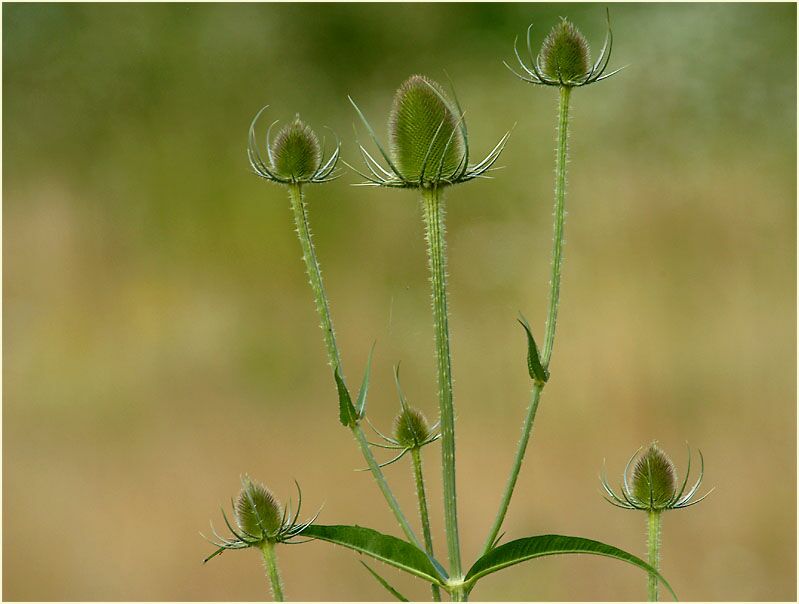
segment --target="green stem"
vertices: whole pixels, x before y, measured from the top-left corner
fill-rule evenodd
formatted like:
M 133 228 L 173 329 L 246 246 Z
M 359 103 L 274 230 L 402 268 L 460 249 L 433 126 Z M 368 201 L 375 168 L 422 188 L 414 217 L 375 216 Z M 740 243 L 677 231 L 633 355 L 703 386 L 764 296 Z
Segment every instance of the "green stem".
M 440 419 L 441 423 L 444 512 L 451 578 L 456 580 L 461 578 L 461 566 L 457 514 L 454 417 L 446 287 L 446 253 L 444 215 L 444 205 L 440 189 L 435 187 L 422 189 L 424 217 L 427 238 L 432 291 L 432 299 L 435 333 L 435 347 L 437 366 Z M 463 595 L 462 590 L 454 590 L 453 597 L 457 602 Z
M 648 513 L 648 537 L 647 541 L 648 551 L 648 561 L 650 566 L 659 571 L 659 560 L 662 520 L 660 511 L 650 510 Z M 659 582 L 657 576 L 650 573 L 648 576 L 648 601 L 653 602 L 658 602 L 658 592 Z
M 343 373 L 328 300 L 324 287 L 320 268 L 313 243 L 301 184 L 289 185 L 289 193 L 297 232 L 301 245 L 307 273 L 320 319 L 329 362 L 334 370 L 338 369 L 343 381 Z M 386 480 L 384 475 L 372 453 L 365 435 L 360 425 L 356 423 L 351 430 L 378 486 L 406 536 L 413 543 L 419 546 L 419 541 L 402 511 Z
M 421 452 L 420 448 L 412 448 L 411 454 L 419 508 L 420 518 L 423 531 L 424 544 L 427 552 L 431 557 L 434 556 L 433 544 L 432 539 L 426 495 L 423 476 Z M 441 594 L 438 585 L 431 585 L 433 599 L 437 602 L 441 602 Z
M 277 564 L 277 560 L 275 550 L 275 544 L 269 541 L 265 541 L 261 548 L 264 563 L 270 583 L 274 601 L 280 602 L 284 601 L 283 587 Z
M 541 362 L 544 368 L 549 370 L 554 341 L 560 293 L 563 239 L 565 214 L 566 172 L 568 156 L 568 135 L 570 87 L 560 87 L 557 134 L 555 200 L 553 238 L 549 303 Z M 543 389 L 545 384 L 535 382 L 531 392 L 531 400 L 523 426 L 514 461 L 503 495 L 498 512 L 483 549 L 483 555 L 490 550 L 498 536 L 505 518 L 526 451 Z

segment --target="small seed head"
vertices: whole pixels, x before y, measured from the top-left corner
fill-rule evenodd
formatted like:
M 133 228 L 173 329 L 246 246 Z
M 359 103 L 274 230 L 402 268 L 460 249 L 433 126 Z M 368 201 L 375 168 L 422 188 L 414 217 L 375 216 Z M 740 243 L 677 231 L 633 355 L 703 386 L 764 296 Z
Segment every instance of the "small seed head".
M 632 478 L 632 493 L 638 502 L 652 509 L 662 509 L 668 506 L 675 496 L 677 485 L 676 471 L 672 462 L 666 454 L 653 442 L 641 455 L 635 465 Z
M 241 530 L 254 537 L 264 539 L 271 538 L 280 531 L 283 512 L 279 502 L 269 490 L 261 484 L 252 482 L 248 477 L 244 477 L 242 481 L 243 485 L 235 505 L 235 513 L 237 522 Z
M 586 75 L 590 69 L 590 52 L 587 40 L 571 22 L 563 17 L 559 23 L 555 25 L 543 42 L 540 54 L 542 67 L 545 75 L 555 80 L 566 82 L 576 80 Z
M 408 448 L 413 448 L 418 447 L 425 443 L 431 436 L 431 430 L 425 417 L 420 411 L 409 407 L 400 412 L 396 417 L 394 421 L 394 436 L 396 441 L 402 446 Z
M 309 180 L 319 169 L 321 161 L 321 152 L 318 138 L 311 128 L 301 121 L 298 114 L 294 121 L 282 128 L 278 133 L 270 149 L 273 169 L 278 176 L 295 181 Z
M 408 181 L 421 181 L 427 184 L 437 182 L 439 173 L 443 178 L 451 176 L 458 168 L 464 153 L 464 142 L 459 123 L 460 115 L 439 84 L 421 75 L 414 75 L 404 82 L 395 95 L 389 119 L 389 144 L 392 158 L 403 178 Z

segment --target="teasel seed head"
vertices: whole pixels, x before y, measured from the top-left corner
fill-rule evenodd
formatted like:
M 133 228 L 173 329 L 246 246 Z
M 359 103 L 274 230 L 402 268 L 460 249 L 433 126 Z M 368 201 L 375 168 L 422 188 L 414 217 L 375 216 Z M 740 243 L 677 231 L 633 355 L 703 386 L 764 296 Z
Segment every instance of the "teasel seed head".
M 369 122 L 353 99 L 349 98 L 378 152 L 378 159 L 356 140 L 366 168 L 364 172 L 344 162 L 349 167 L 366 180 L 359 185 L 401 188 L 435 188 L 462 183 L 478 178 L 486 178 L 506 145 L 510 132 L 506 133 L 482 160 L 474 164 L 470 164 L 470 148 L 464 115 L 453 89 L 450 97 L 439 84 L 422 75 L 414 75 L 407 79 L 395 93 L 388 124 L 389 136 L 388 150 L 382 145 Z
M 222 537 L 211 524 L 213 539 L 203 536 L 218 549 L 205 558 L 204 563 L 227 550 L 246 549 L 252 547 L 261 547 L 266 543 L 302 543 L 298 538 L 302 532 L 316 520 L 320 512 L 316 513 L 312 518 L 304 522 L 298 522 L 302 504 L 302 492 L 295 480 L 297 495 L 296 509 L 293 513 L 290 499 L 285 509 L 270 490 L 261 484 L 253 481 L 246 475 L 242 477 L 242 487 L 236 501 L 231 500 L 233 523 L 222 508 L 222 518 L 232 537 Z
M 242 488 L 236 501 L 235 508 L 235 517 L 240 528 L 246 533 L 255 537 L 265 539 L 276 534 L 281 526 L 282 510 L 280 504 L 273 494 L 262 484 L 252 482 L 246 475 L 242 481 Z
M 389 148 L 395 164 L 404 178 L 409 181 L 434 182 L 439 173 L 448 175 L 454 173 L 458 168 L 464 153 L 464 136 L 459 126 L 460 116 L 457 109 L 439 84 L 422 75 L 413 75 L 400 86 L 394 97 L 389 119 Z
M 679 483 L 674 465 L 668 456 L 654 441 L 641 453 L 642 447 L 630 458 L 623 473 L 621 486 L 618 492 L 611 487 L 607 479 L 604 466 L 600 478 L 608 502 L 617 507 L 659 512 L 666 510 L 688 507 L 700 502 L 715 489 L 712 489 L 698 499 L 694 499 L 704 477 L 704 459 L 700 449 L 700 470 L 698 478 L 692 487 L 686 491 L 691 469 L 691 453 L 689 447 L 686 471 L 682 482 L 678 488 Z M 636 461 L 631 477 L 629 468 Z
M 405 448 L 417 448 L 430 439 L 432 431 L 425 417 L 422 412 L 411 407 L 401 410 L 394 420 L 394 440 Z
M 532 24 L 527 28 L 526 43 L 528 58 L 524 60 L 518 51 L 518 37 L 514 44 L 514 50 L 521 72 L 518 72 L 505 61 L 505 66 L 520 79 L 530 84 L 571 88 L 585 86 L 608 78 L 619 72 L 623 67 L 606 73 L 610 58 L 613 44 L 613 35 L 610 24 L 609 10 L 607 13 L 607 31 L 604 43 L 595 62 L 591 65 L 589 46 L 586 39 L 572 23 L 564 18 L 554 26 L 545 39 L 539 52 L 535 55 L 532 49 L 531 38 Z
M 321 151 L 318 138 L 311 128 L 301 121 L 298 114 L 293 121 L 282 128 L 277 134 L 270 150 L 271 162 L 275 173 L 285 178 L 298 182 L 311 178 L 320 166 L 321 158 Z
M 658 509 L 666 506 L 672 499 L 676 491 L 677 478 L 673 463 L 654 441 L 641 455 L 635 465 L 632 478 L 632 490 L 636 500 L 648 503 L 651 509 Z
M 265 157 L 261 153 L 256 138 L 256 126 L 259 118 L 269 106 L 265 106 L 257 113 L 250 126 L 248 134 L 248 146 L 247 151 L 250 165 L 256 175 L 273 182 L 285 185 L 292 185 L 327 182 L 337 178 L 336 167 L 340 153 L 340 145 L 338 141 L 334 150 L 329 156 L 325 157 L 324 140 L 321 145 L 315 132 L 297 116 L 293 121 L 282 128 L 272 141 L 270 136 L 272 129 L 279 121 L 273 121 L 266 131 Z
M 543 42 L 540 54 L 542 59 L 543 71 L 549 78 L 565 81 L 575 81 L 586 75 L 590 68 L 590 52 L 588 42 L 579 30 L 568 19 L 562 18 L 560 22 L 554 26 Z

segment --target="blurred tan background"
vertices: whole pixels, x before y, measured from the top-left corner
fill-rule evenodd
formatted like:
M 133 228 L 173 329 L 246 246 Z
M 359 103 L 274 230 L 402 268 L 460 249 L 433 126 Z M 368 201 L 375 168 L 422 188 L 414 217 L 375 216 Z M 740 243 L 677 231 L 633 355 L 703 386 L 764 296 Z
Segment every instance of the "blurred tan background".
M 301 117 L 340 133 L 345 159 L 357 162 L 347 93 L 354 96 L 382 134 L 393 91 L 409 74 L 451 75 L 467 114 L 474 153 L 487 152 L 503 132 L 518 122 L 495 179 L 457 187 L 449 193 L 451 304 L 458 439 L 459 500 L 465 560 L 474 560 L 496 510 L 528 399 L 524 338 L 514 318 L 520 309 L 542 334 L 548 281 L 556 92 L 522 84 L 503 67 L 515 38 L 534 20 L 536 44 L 561 14 L 573 18 L 598 51 L 604 31 L 603 5 L 3 5 L 4 299 L 3 598 L 17 600 L 260 600 L 269 596 L 257 553 L 231 552 L 202 566 L 210 547 L 198 534 L 237 491 L 241 472 L 249 472 L 285 498 L 299 479 L 310 511 L 325 502 L 321 522 L 360 524 L 399 533 L 361 461 L 350 434 L 337 423 L 337 405 L 284 191 L 248 173 L 244 136 L 254 112 L 269 103 L 268 119 Z M 600 496 L 597 476 L 604 457 L 615 480 L 634 449 L 656 437 L 684 470 L 686 441 L 706 454 L 706 486 L 718 488 L 703 505 L 666 515 L 662 570 L 684 600 L 794 600 L 796 596 L 796 204 L 796 8 L 793 4 L 625 5 L 610 5 L 616 39 L 611 65 L 630 67 L 614 78 L 574 93 L 564 290 L 552 373 L 506 526 L 509 538 L 551 532 L 588 536 L 644 555 L 644 516 L 610 507 Z M 356 176 L 347 171 L 339 181 L 308 190 L 312 220 L 349 378 L 358 382 L 371 341 L 377 341 L 369 408 L 372 421 L 387 429 L 397 407 L 390 366 L 402 360 L 405 389 L 414 404 L 436 416 L 431 323 L 420 212 L 413 192 L 355 188 Z M 485 600 L 633 600 L 645 597 L 645 575 L 612 560 L 564 557 L 526 563 L 483 580 L 473 596 Z M 315 543 L 278 549 L 290 599 L 382 600 L 388 597 L 346 549 Z M 425 451 L 436 543 L 444 547 L 437 445 Z M 415 517 L 410 468 L 399 463 L 386 471 L 408 514 Z M 382 566 L 385 575 L 412 598 L 428 598 L 426 587 Z

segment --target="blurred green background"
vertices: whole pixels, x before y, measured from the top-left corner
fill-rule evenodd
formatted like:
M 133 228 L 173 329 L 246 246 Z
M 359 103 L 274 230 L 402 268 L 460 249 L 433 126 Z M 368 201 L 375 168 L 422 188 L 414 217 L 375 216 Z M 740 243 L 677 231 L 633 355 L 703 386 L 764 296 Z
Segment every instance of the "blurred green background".
M 598 50 L 604 31 L 604 5 L 488 4 L 191 5 L 7 4 L 3 6 L 4 297 L 3 598 L 17 600 L 254 600 L 266 598 L 266 584 L 256 552 L 233 552 L 202 566 L 210 547 L 200 536 L 247 471 L 286 498 L 298 478 L 309 510 L 325 503 L 322 522 L 361 524 L 397 534 L 396 524 L 367 473 L 348 432 L 337 424 L 337 405 L 284 191 L 250 174 L 245 156 L 246 130 L 255 111 L 268 102 L 267 120 L 301 115 L 319 130 L 328 125 L 344 139 L 343 157 L 356 162 L 350 93 L 382 133 L 394 89 L 412 72 L 454 81 L 466 111 L 474 153 L 485 152 L 518 121 L 495 178 L 457 187 L 449 193 L 451 305 L 458 436 L 459 502 L 464 557 L 473 560 L 490 526 L 513 454 L 528 397 L 523 334 L 514 319 L 521 309 L 542 333 L 549 271 L 556 91 L 523 85 L 501 65 L 532 20 L 537 44 L 560 14 L 572 18 Z M 611 507 L 599 496 L 598 473 L 604 457 L 614 479 L 635 449 L 656 437 L 684 470 L 686 441 L 706 454 L 706 485 L 718 490 L 699 507 L 666 514 L 662 570 L 684 600 L 796 600 L 796 7 L 792 4 L 626 4 L 610 6 L 616 38 L 611 65 L 630 67 L 609 81 L 574 92 L 564 293 L 552 374 L 507 523 L 508 538 L 550 532 L 590 536 L 643 555 L 645 517 Z M 337 182 L 308 190 L 312 221 L 349 377 L 357 381 L 372 341 L 377 340 L 370 404 L 372 421 L 386 429 L 397 407 L 390 367 L 400 359 L 411 402 L 436 416 L 432 333 L 420 212 L 414 193 L 351 187 L 359 179 L 348 170 Z M 526 563 L 485 579 L 473 595 L 484 600 L 642 599 L 645 575 L 613 560 L 565 557 Z M 314 543 L 279 550 L 288 596 L 294 600 L 384 600 L 387 596 L 346 549 Z M 425 450 L 436 542 L 443 548 L 438 445 Z M 399 463 L 386 471 L 409 515 L 414 515 L 410 468 Z M 387 577 L 412 598 L 428 598 L 426 587 L 383 567 Z

